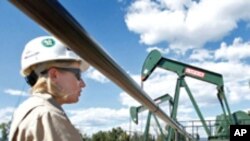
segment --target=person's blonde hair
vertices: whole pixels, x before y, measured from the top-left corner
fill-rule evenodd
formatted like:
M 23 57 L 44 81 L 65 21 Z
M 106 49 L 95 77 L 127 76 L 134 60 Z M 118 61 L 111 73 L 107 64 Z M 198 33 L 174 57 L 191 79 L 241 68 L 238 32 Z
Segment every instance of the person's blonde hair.
M 44 93 L 51 94 L 53 97 L 58 98 L 66 98 L 64 93 L 62 92 L 60 87 L 57 84 L 53 83 L 49 77 L 46 77 L 49 75 L 45 74 L 41 74 L 41 72 L 48 69 L 52 67 L 67 67 L 77 62 L 78 61 L 64 60 L 58 60 L 56 61 L 52 61 L 44 63 L 38 64 L 35 66 L 33 66 L 36 73 L 37 74 L 39 74 L 38 77 L 37 81 L 31 89 L 31 93 Z

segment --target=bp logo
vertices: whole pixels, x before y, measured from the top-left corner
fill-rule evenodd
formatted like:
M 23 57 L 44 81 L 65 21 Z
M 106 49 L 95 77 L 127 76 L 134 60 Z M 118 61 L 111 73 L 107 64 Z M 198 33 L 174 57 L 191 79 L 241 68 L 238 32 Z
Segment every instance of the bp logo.
M 53 39 L 49 38 L 42 40 L 42 45 L 46 47 L 51 47 L 55 45 L 55 41 Z

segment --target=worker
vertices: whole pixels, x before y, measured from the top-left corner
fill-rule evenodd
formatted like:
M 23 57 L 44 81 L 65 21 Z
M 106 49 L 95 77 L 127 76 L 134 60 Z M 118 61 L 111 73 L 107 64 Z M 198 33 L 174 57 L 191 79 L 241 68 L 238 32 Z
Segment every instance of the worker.
M 80 133 L 72 124 L 62 108 L 63 103 L 64 104 L 76 103 L 79 99 L 81 93 L 81 89 L 85 87 L 85 84 L 81 77 L 81 72 L 85 71 L 89 66 L 87 62 L 75 54 L 72 50 L 55 38 L 50 36 L 42 36 L 34 39 L 27 43 L 22 54 L 21 61 L 21 73 L 25 78 L 27 82 L 31 87 L 31 96 L 19 106 L 14 113 L 11 125 L 9 137 L 9 141 L 78 141 L 82 141 Z

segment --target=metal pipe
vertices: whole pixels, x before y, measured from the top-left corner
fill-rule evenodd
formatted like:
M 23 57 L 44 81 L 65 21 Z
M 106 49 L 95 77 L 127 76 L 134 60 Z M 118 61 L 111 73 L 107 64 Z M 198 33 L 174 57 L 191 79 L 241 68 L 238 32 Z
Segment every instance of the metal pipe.
M 187 137 L 192 138 L 185 130 L 178 126 L 176 122 L 166 115 L 153 101 L 139 86 L 131 77 L 129 77 L 123 69 L 106 53 L 103 50 L 87 33 L 84 29 L 57 0 L 10 0 L 11 4 L 12 3 L 31 18 L 39 24 L 45 29 L 63 42 L 67 45 L 80 56 L 86 60 L 90 64 L 119 86 L 131 96 L 139 102 L 146 107 L 153 113 L 154 113 L 160 118 L 172 127 Z

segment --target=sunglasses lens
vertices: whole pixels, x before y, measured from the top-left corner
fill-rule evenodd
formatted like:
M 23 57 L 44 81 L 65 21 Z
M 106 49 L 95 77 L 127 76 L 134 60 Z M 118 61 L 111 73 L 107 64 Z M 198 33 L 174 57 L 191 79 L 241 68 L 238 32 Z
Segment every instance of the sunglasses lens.
M 81 75 L 80 70 L 76 72 L 75 75 L 78 80 L 81 80 Z
M 81 70 L 78 68 L 69 68 L 57 67 L 53 67 L 63 71 L 67 71 L 73 73 L 78 80 L 81 80 Z M 48 69 L 47 69 L 43 71 L 42 70 L 41 74 L 46 74 L 48 71 Z
M 69 68 L 68 71 L 72 72 L 78 80 L 81 80 L 81 73 L 80 69 L 73 68 Z
M 73 73 L 78 80 L 81 80 L 81 70 L 78 68 L 66 68 L 58 67 L 56 68 L 64 71 L 67 71 Z

